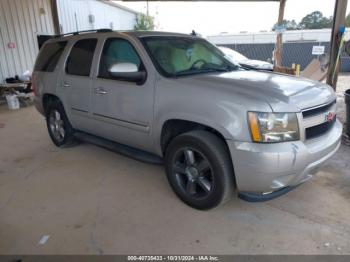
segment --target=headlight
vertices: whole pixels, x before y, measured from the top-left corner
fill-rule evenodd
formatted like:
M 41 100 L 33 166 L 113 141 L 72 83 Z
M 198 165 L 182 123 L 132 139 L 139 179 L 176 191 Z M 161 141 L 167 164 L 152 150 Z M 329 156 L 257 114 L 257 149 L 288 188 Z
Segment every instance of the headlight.
M 271 143 L 279 142 L 292 141 L 299 140 L 299 130 L 297 117 L 295 113 L 272 113 L 252 112 L 248 112 L 248 120 L 250 128 L 251 135 L 254 142 Z

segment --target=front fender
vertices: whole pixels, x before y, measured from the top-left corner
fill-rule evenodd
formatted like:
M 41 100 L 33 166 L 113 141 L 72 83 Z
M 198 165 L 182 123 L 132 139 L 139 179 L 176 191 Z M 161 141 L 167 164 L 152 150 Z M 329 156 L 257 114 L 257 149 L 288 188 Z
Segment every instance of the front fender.
M 172 79 L 161 78 L 156 85 L 153 131 L 154 129 L 154 141 L 157 152 L 161 152 L 161 134 L 164 123 L 169 120 L 184 120 L 198 123 L 209 127 L 218 131 L 226 140 L 243 141 L 251 141 L 250 133 L 247 122 L 247 111 L 263 111 L 268 112 L 272 110 L 267 103 L 257 100 L 259 96 L 253 97 L 240 94 L 237 90 L 241 90 L 233 86 L 227 85 L 222 86 L 209 84 L 197 79 L 188 77 L 190 78 Z
M 154 139 L 157 153 L 162 154 L 161 142 L 162 130 L 165 123 L 170 120 L 182 120 L 196 123 L 202 125 L 207 126 L 215 130 L 221 134 L 225 139 L 229 140 L 234 139 L 234 132 L 230 132 L 227 125 L 224 125 L 216 121 L 215 122 L 215 118 L 210 118 L 199 115 L 190 114 L 182 112 L 173 112 L 166 114 L 162 115 L 158 120 L 155 128 L 156 132 L 154 134 Z

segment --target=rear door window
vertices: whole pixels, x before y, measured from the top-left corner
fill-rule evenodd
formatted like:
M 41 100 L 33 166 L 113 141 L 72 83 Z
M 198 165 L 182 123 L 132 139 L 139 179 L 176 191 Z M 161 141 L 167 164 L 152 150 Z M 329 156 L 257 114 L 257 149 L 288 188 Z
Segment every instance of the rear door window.
M 72 75 L 85 76 L 89 76 L 93 59 L 94 53 L 97 43 L 97 39 L 84 39 L 76 42 L 73 47 L 70 53 L 66 63 L 66 73 Z
M 44 46 L 42 51 L 40 52 L 35 65 L 34 70 L 35 71 L 52 72 L 54 71 L 59 60 L 67 44 L 67 41 L 60 41 L 62 42 L 49 43 Z

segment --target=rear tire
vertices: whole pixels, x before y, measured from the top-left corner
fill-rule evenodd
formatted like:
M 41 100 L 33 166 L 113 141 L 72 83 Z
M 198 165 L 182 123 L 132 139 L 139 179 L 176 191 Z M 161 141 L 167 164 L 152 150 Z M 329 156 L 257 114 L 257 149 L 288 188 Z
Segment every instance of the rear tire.
M 74 144 L 74 137 L 73 135 L 74 131 L 68 119 L 63 106 L 59 100 L 54 100 L 50 102 L 46 111 L 46 122 L 48 130 L 50 137 L 55 145 L 59 147 L 70 146 Z
M 233 193 L 234 185 L 234 174 L 231 159 L 225 142 L 217 136 L 206 131 L 199 130 L 182 134 L 174 138 L 166 149 L 165 156 L 166 173 L 170 184 L 177 196 L 186 204 L 196 209 L 205 210 L 214 208 L 230 200 Z

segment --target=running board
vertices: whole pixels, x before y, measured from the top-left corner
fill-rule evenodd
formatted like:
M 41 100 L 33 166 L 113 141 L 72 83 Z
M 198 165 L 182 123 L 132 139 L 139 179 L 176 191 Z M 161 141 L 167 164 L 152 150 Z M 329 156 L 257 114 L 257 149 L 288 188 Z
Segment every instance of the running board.
M 78 131 L 74 133 L 74 137 L 82 141 L 97 145 L 98 146 L 105 148 L 109 150 L 134 159 L 143 162 L 152 164 L 156 164 L 160 165 L 163 164 L 163 159 L 160 157 L 156 155 L 128 146 L 112 141 L 99 137 L 83 132 Z

